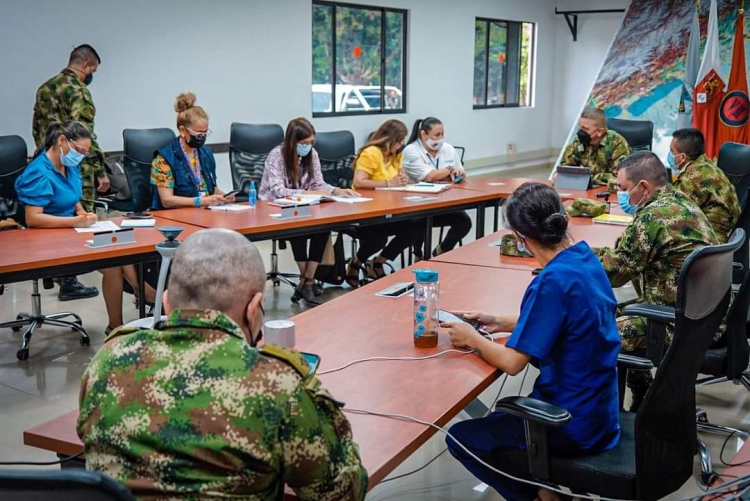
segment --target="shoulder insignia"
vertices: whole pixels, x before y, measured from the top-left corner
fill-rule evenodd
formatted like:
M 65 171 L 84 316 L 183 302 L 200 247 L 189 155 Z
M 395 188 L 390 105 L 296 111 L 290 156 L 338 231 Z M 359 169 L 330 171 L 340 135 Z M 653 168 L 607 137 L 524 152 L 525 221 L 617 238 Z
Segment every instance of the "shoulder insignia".
M 263 355 L 278 359 L 293 367 L 303 378 L 307 378 L 310 374 L 310 367 L 299 352 L 285 347 L 270 344 L 258 349 L 258 351 Z

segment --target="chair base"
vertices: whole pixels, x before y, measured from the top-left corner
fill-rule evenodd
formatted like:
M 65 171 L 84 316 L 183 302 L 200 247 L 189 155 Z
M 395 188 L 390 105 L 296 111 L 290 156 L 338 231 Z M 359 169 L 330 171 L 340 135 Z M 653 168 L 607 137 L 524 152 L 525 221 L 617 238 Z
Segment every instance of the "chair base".
M 299 274 L 287 273 L 281 273 L 278 269 L 278 264 L 277 241 L 273 239 L 272 243 L 271 264 L 271 269 L 267 272 L 266 277 L 267 281 L 271 281 L 274 286 L 279 286 L 282 282 L 296 289 L 297 283 L 290 279 L 297 279 L 301 278 Z
M 22 327 L 26 327 L 22 337 L 21 348 L 18 350 L 16 355 L 19 360 L 27 360 L 29 357 L 29 346 L 31 338 L 35 330 L 45 324 L 61 327 L 67 327 L 80 334 L 80 344 L 83 346 L 90 346 L 90 339 L 88 334 L 82 325 L 82 319 L 77 314 L 70 312 L 63 312 L 46 315 L 42 314 L 41 309 L 41 297 L 39 293 L 38 280 L 33 280 L 32 307 L 32 313 L 22 313 L 18 314 L 16 320 L 0 323 L 0 328 L 10 328 L 15 332 L 19 331 Z M 67 317 L 73 317 L 74 321 L 62 320 Z
M 699 408 L 696 411 L 696 424 L 698 432 L 712 433 L 726 436 L 737 435 L 735 436 L 746 438 L 750 437 L 750 431 L 736 428 L 718 425 L 710 423 L 706 411 Z M 701 469 L 700 481 L 706 486 L 710 486 L 715 477 L 716 473 L 713 471 L 711 455 L 705 443 L 698 436 L 698 454 L 700 459 Z

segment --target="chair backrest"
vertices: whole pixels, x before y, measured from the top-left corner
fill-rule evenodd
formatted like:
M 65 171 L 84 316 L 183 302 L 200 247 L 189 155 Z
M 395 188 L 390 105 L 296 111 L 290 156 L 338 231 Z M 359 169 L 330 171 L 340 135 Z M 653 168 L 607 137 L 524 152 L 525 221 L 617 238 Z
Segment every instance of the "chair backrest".
M 343 188 L 351 188 L 353 177 L 353 171 L 352 164 L 356 154 L 354 137 L 351 131 L 343 131 L 323 132 L 316 134 L 315 150 L 317 151 L 321 164 L 321 169 L 325 182 L 333 186 Z
M 722 145 L 720 149 L 717 162 L 717 166 L 724 172 L 730 181 L 736 188 L 739 201 L 741 206 L 745 209 L 748 193 L 750 189 L 750 145 L 741 144 L 732 142 L 727 142 Z
M 622 135 L 628 142 L 631 148 L 635 151 L 651 151 L 653 140 L 653 122 L 649 121 L 616 119 L 607 119 L 607 127 Z
M 14 501 L 49 501 L 50 497 L 57 501 L 135 501 L 134 497 L 125 486 L 101 473 L 79 469 L 70 468 L 58 471 L 50 470 L 28 471 L 10 470 L 0 471 L 0 499 Z
M 463 166 L 464 163 L 465 149 L 463 146 L 454 146 L 454 149 L 458 151 L 460 155 L 460 160 Z
M 21 136 L 13 135 L 8 136 L 0 136 L 0 219 L 7 217 L 11 217 L 21 224 L 24 224 L 23 210 L 19 207 L 17 194 L 15 188 L 15 182 L 27 165 L 27 145 Z
M 255 124 L 231 123 L 230 134 L 229 159 L 233 185 L 233 189 L 240 189 L 244 193 L 252 180 L 259 186 L 268 154 L 273 148 L 283 142 L 284 136 L 284 129 L 279 124 Z
M 747 327 L 748 312 L 750 311 L 750 270 L 746 270 L 739 289 L 734 296 L 728 311 L 726 322 L 727 326 L 725 334 L 726 348 L 726 377 L 730 380 L 734 380 L 747 369 L 750 362 L 750 345 L 748 344 Z
M 153 192 L 150 181 L 151 175 L 151 167 L 156 151 L 172 142 L 176 137 L 174 131 L 168 128 L 155 128 L 153 129 L 127 129 L 123 130 L 124 150 L 124 168 L 133 200 L 134 212 L 144 212 L 151 206 Z
M 727 311 L 731 296 L 733 254 L 745 238 L 744 230 L 736 230 L 725 245 L 707 246 L 693 251 L 683 263 L 678 280 L 674 338 L 639 409 L 635 422 L 637 499 L 658 499 L 676 490 L 692 475 L 697 436 L 695 413 L 695 381 L 706 353 Z

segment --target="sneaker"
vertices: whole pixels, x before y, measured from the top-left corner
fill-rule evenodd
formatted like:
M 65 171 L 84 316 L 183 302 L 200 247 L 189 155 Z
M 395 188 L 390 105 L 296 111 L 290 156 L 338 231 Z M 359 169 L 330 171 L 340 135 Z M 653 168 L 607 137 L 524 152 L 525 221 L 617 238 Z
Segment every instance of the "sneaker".
M 58 297 L 59 301 L 67 301 L 95 297 L 100 293 L 96 287 L 88 287 L 79 282 L 76 277 L 68 277 L 60 279 L 60 287 Z

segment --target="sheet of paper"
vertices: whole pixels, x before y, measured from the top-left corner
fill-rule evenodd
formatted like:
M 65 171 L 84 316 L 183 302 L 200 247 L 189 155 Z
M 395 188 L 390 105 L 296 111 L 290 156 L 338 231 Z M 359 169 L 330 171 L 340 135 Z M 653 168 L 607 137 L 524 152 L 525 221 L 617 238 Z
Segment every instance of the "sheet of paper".
M 336 202 L 341 202 L 353 204 L 354 203 L 360 203 L 374 200 L 372 198 L 360 197 L 350 197 L 334 196 L 329 197 Z
M 85 228 L 73 228 L 79 233 L 92 233 L 106 231 L 112 231 L 121 229 L 114 222 L 107 220 L 103 221 L 99 221 L 93 225 L 89 227 Z
M 156 219 L 124 219 L 121 223 L 120 227 L 125 228 L 150 227 L 155 227 Z
M 507 183 L 499 182 L 492 182 L 488 183 L 488 186 L 503 186 Z
M 253 208 L 248 205 L 230 204 L 223 204 L 225 205 L 209 206 L 208 207 L 209 210 L 225 211 L 236 212 L 248 210 Z
M 421 202 L 433 200 L 439 200 L 439 197 L 435 197 L 411 196 L 407 196 L 409 197 L 404 197 L 404 200 L 411 202 Z

